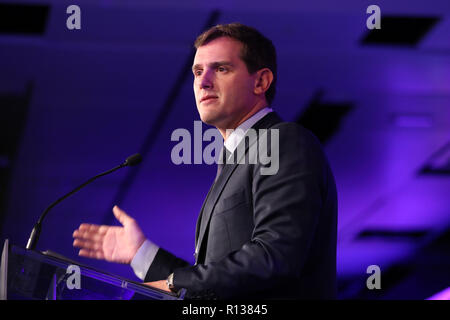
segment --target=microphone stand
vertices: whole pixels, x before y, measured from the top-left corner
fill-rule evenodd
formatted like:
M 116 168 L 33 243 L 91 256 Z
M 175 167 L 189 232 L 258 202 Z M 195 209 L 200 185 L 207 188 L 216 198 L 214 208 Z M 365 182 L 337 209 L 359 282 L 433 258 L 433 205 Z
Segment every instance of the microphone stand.
M 137 164 L 141 161 L 141 157 L 138 153 L 127 158 L 125 162 L 109 170 L 99 174 L 91 178 L 70 192 L 61 197 L 47 207 L 43 213 L 42 213 L 37 222 L 34 226 L 31 233 L 26 246 L 26 250 L 34 250 L 40 235 L 43 220 L 47 214 L 52 208 L 65 199 L 78 191 L 88 184 L 99 178 L 103 176 L 111 173 L 117 170 L 126 166 L 131 166 Z

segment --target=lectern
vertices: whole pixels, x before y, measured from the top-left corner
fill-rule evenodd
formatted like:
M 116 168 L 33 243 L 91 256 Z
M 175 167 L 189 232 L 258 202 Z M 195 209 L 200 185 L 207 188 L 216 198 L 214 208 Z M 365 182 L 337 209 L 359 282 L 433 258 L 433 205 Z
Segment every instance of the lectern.
M 65 258 L 57 254 L 48 251 L 43 253 L 32 250 L 27 250 L 19 246 L 11 245 L 7 239 L 3 247 L 0 271 L 0 300 L 108 300 L 128 300 L 132 299 L 165 300 L 180 300 L 184 299 L 185 289 L 177 293 L 170 293 L 135 282 L 121 277 L 96 270 Z

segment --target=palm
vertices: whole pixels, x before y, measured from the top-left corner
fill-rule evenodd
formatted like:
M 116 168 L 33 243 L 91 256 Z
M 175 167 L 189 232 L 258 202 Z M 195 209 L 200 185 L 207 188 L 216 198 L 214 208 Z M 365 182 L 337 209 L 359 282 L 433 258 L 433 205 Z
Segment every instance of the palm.
M 141 232 L 135 228 L 127 227 L 109 227 L 105 234 L 103 241 L 103 249 L 105 260 L 110 261 L 122 263 L 129 263 L 132 259 L 139 248 L 137 245 L 139 242 L 138 234 Z

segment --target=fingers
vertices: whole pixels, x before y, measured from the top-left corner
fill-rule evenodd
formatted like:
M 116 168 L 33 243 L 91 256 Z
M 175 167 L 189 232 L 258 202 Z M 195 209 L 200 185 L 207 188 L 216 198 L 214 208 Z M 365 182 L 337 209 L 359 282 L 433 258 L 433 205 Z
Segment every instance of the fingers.
M 152 287 L 169 292 L 171 292 L 171 291 L 168 286 L 166 280 L 161 280 L 157 281 L 149 282 L 145 282 L 142 284 Z
M 72 246 L 84 249 L 92 250 L 99 251 L 97 250 L 102 250 L 102 246 L 103 247 L 101 242 L 96 242 L 87 240 L 75 239 Z
M 113 212 L 116 218 L 122 225 L 126 225 L 128 223 L 133 220 L 130 216 L 126 214 L 126 212 L 121 209 L 117 206 L 117 205 L 113 207 Z
M 105 236 L 109 229 L 114 227 L 106 226 L 102 225 L 86 224 L 81 224 L 78 229 L 74 231 L 72 235 L 74 239 L 73 246 L 80 248 L 79 252 L 79 256 L 104 260 L 105 256 L 103 249 L 103 245 Z
M 106 226 L 102 226 L 87 224 L 82 224 L 78 229 L 74 231 L 72 236 L 75 238 L 79 238 L 88 240 L 93 241 L 101 241 L 107 232 L 112 227 Z
M 85 249 L 81 249 L 79 252 L 79 255 L 85 257 L 91 258 L 100 259 L 104 260 L 105 258 L 105 257 L 102 251 L 90 250 Z
M 87 224 L 86 225 L 85 223 L 80 225 L 79 230 L 85 232 L 94 233 L 105 234 L 109 227 L 104 225 Z

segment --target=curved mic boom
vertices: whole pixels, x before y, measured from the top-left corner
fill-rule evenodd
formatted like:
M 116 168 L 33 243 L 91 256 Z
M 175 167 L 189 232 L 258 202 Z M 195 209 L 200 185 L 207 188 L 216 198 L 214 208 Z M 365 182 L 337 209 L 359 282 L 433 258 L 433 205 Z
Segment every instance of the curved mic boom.
M 142 160 L 141 155 L 137 153 L 128 157 L 123 163 L 109 170 L 99 174 L 91 178 L 70 192 L 61 197 L 47 207 L 44 211 L 39 218 L 32 231 L 26 246 L 26 249 L 30 250 L 34 250 L 40 235 L 41 230 L 43 221 L 48 212 L 55 206 L 59 203 L 85 186 L 89 184 L 95 180 L 103 176 L 113 172 L 117 170 L 126 166 L 133 166 L 139 164 Z

